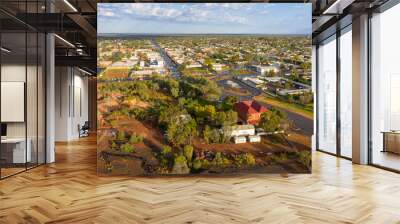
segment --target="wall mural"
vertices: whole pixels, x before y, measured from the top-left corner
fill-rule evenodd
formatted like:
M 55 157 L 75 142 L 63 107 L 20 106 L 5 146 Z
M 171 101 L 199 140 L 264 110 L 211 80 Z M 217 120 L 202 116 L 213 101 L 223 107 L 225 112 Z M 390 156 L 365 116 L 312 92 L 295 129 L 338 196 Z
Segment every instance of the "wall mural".
M 177 175 L 200 174 L 263 173 L 311 173 L 311 136 L 313 132 L 313 96 L 311 85 L 311 4 L 269 4 L 265 3 L 223 4 L 216 3 L 208 4 L 103 3 L 98 6 L 98 173 L 104 175 Z

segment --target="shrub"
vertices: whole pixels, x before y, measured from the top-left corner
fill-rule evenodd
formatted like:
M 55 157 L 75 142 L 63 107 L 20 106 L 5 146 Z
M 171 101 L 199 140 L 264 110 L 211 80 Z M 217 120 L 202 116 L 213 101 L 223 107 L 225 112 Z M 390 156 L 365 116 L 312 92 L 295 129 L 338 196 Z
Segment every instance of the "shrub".
M 173 158 L 172 152 L 172 148 L 170 146 L 166 145 L 164 145 L 161 150 L 157 157 L 158 157 L 159 162 L 161 167 L 163 167 L 165 169 L 171 166 L 172 166 Z
M 210 162 L 207 160 L 205 159 L 201 161 L 201 168 L 206 169 L 208 169 L 210 166 Z
M 110 122 L 109 122 L 112 127 L 114 127 L 118 125 L 118 121 L 113 119 L 114 120 L 110 120 Z
M 127 153 L 133 153 L 135 150 L 135 148 L 131 145 L 128 143 L 125 144 L 121 146 L 121 151 Z
M 190 172 L 190 170 L 187 164 L 187 161 L 185 156 L 183 155 L 179 155 L 175 157 L 174 162 L 173 168 L 172 171 L 173 174 L 186 174 Z
M 113 142 L 112 140 L 111 149 L 116 149 L 117 147 L 117 145 L 114 140 Z
M 170 146 L 166 145 L 165 144 L 162 148 L 161 153 L 161 155 L 165 156 L 169 155 L 172 151 L 172 148 Z
M 129 140 L 130 143 L 133 144 L 141 143 L 143 141 L 143 137 L 142 135 L 132 134 Z
M 119 131 L 117 135 L 117 140 L 122 141 L 126 140 L 125 132 L 123 131 Z
M 256 164 L 254 156 L 250 153 L 244 153 L 246 154 L 241 154 L 234 157 L 236 166 L 240 168 L 240 167 L 245 166 L 254 166 Z
M 199 170 L 202 166 L 202 161 L 200 159 L 196 158 L 193 162 L 192 167 L 194 168 L 192 169 Z
M 231 163 L 229 159 L 220 152 L 217 152 L 215 155 L 215 156 L 212 162 L 213 165 L 219 167 L 226 167 L 230 165 Z
M 203 131 L 203 137 L 205 141 L 207 144 L 211 142 L 212 129 L 207 125 L 206 125 Z
M 254 156 L 250 153 L 246 153 L 245 156 L 245 160 L 247 165 L 250 166 L 254 166 L 256 164 Z
M 217 129 L 212 129 L 211 140 L 212 143 L 221 143 L 222 139 L 221 138 L 221 134 L 219 130 Z
M 275 154 L 272 156 L 272 160 L 277 163 L 283 163 L 287 161 L 288 159 L 288 157 L 286 153 L 277 153 L 279 154 Z
M 311 168 L 311 153 L 308 151 L 300 151 L 298 154 L 299 158 L 299 162 L 309 169 Z
M 193 153 L 193 146 L 189 145 L 185 145 L 183 151 L 184 154 L 188 162 L 192 161 Z

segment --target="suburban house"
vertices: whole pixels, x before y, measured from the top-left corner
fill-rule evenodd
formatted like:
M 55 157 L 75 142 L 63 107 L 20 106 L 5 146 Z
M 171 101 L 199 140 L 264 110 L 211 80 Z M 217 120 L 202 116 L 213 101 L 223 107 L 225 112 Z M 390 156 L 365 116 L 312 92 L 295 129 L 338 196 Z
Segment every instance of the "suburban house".
M 233 137 L 238 136 L 255 135 L 255 129 L 254 125 L 235 125 L 237 126 L 232 126 L 231 136 Z
M 272 71 L 275 73 L 278 73 L 279 71 L 279 67 L 274 65 L 272 66 L 255 65 L 253 66 L 252 67 L 253 71 L 254 70 L 260 74 L 264 74 L 269 72 Z
M 267 111 L 268 111 L 268 109 L 257 102 L 253 100 L 248 100 L 250 101 L 242 101 L 235 104 L 234 107 L 235 111 L 237 112 L 239 117 L 244 123 L 249 124 L 257 124 L 260 120 L 262 112 L 263 113 Z
M 164 61 L 160 58 L 157 58 L 150 60 L 149 65 L 150 68 L 162 68 L 164 65 Z
M 201 68 L 202 66 L 203 65 L 198 62 L 193 62 L 188 64 L 187 63 L 186 68 Z
M 247 143 L 247 138 L 250 143 L 259 142 L 261 141 L 261 137 L 257 135 L 256 134 L 254 125 L 236 125 L 232 127 L 230 135 L 232 137 L 235 144 L 243 143 Z

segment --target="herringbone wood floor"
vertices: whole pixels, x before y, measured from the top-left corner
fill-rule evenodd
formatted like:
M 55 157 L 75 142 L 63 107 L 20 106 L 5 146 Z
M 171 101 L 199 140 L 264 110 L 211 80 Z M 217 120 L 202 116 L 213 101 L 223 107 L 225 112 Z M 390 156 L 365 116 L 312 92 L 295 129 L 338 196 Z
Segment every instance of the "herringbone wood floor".
M 232 177 L 139 178 L 125 177 L 100 177 L 96 175 L 96 143 L 94 137 L 68 144 L 57 144 L 57 163 L 40 167 L 22 174 L 0 181 L 0 223 L 152 223 L 296 223 L 368 223 L 375 224 L 400 223 L 400 175 L 381 170 L 373 167 L 353 165 L 348 161 L 320 153 L 313 153 L 313 175 L 251 175 Z

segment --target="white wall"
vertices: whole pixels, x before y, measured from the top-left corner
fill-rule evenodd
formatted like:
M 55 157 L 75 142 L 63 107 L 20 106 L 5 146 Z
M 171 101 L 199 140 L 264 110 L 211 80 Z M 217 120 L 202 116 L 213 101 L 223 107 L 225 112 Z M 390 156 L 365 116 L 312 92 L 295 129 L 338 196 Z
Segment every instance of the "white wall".
M 44 128 L 45 123 L 43 109 L 44 111 L 44 90 L 43 88 L 44 84 L 42 68 L 35 65 L 29 65 L 25 66 L 25 63 L 4 63 L 1 67 L 1 82 L 24 82 L 26 85 L 26 109 L 24 105 L 21 112 L 26 114 L 27 116 L 25 121 L 19 122 L 5 122 L 7 125 L 7 138 L 24 138 L 25 134 L 29 140 L 32 153 L 32 161 L 35 162 L 38 157 L 40 163 L 44 163 L 44 150 L 45 145 L 44 138 L 45 133 Z M 1 108 L 2 112 L 12 113 L 11 108 Z M 36 156 L 38 152 L 40 156 Z M 20 93 L 24 95 L 24 92 Z M 6 95 L 1 97 L 7 97 Z
M 67 141 L 79 138 L 78 125 L 83 125 L 85 121 L 88 121 L 88 78 L 81 72 L 78 69 L 70 67 L 56 67 L 55 98 L 55 141 Z
M 26 69 L 25 64 L 21 65 L 22 64 L 3 64 L 1 67 L 1 81 L 9 82 L 12 81 L 25 82 Z M 7 122 L 7 137 L 25 137 L 25 122 Z M 7 108 L 0 108 L 3 110 L 7 110 Z
M 313 125 L 313 132 L 311 146 L 312 150 L 316 151 L 316 133 L 317 129 L 316 124 L 316 114 L 317 116 L 316 110 L 317 104 L 316 95 L 317 91 L 316 80 L 316 62 L 316 56 L 317 50 L 315 45 L 313 45 L 312 48 L 312 91 L 314 94 L 314 102 Z

